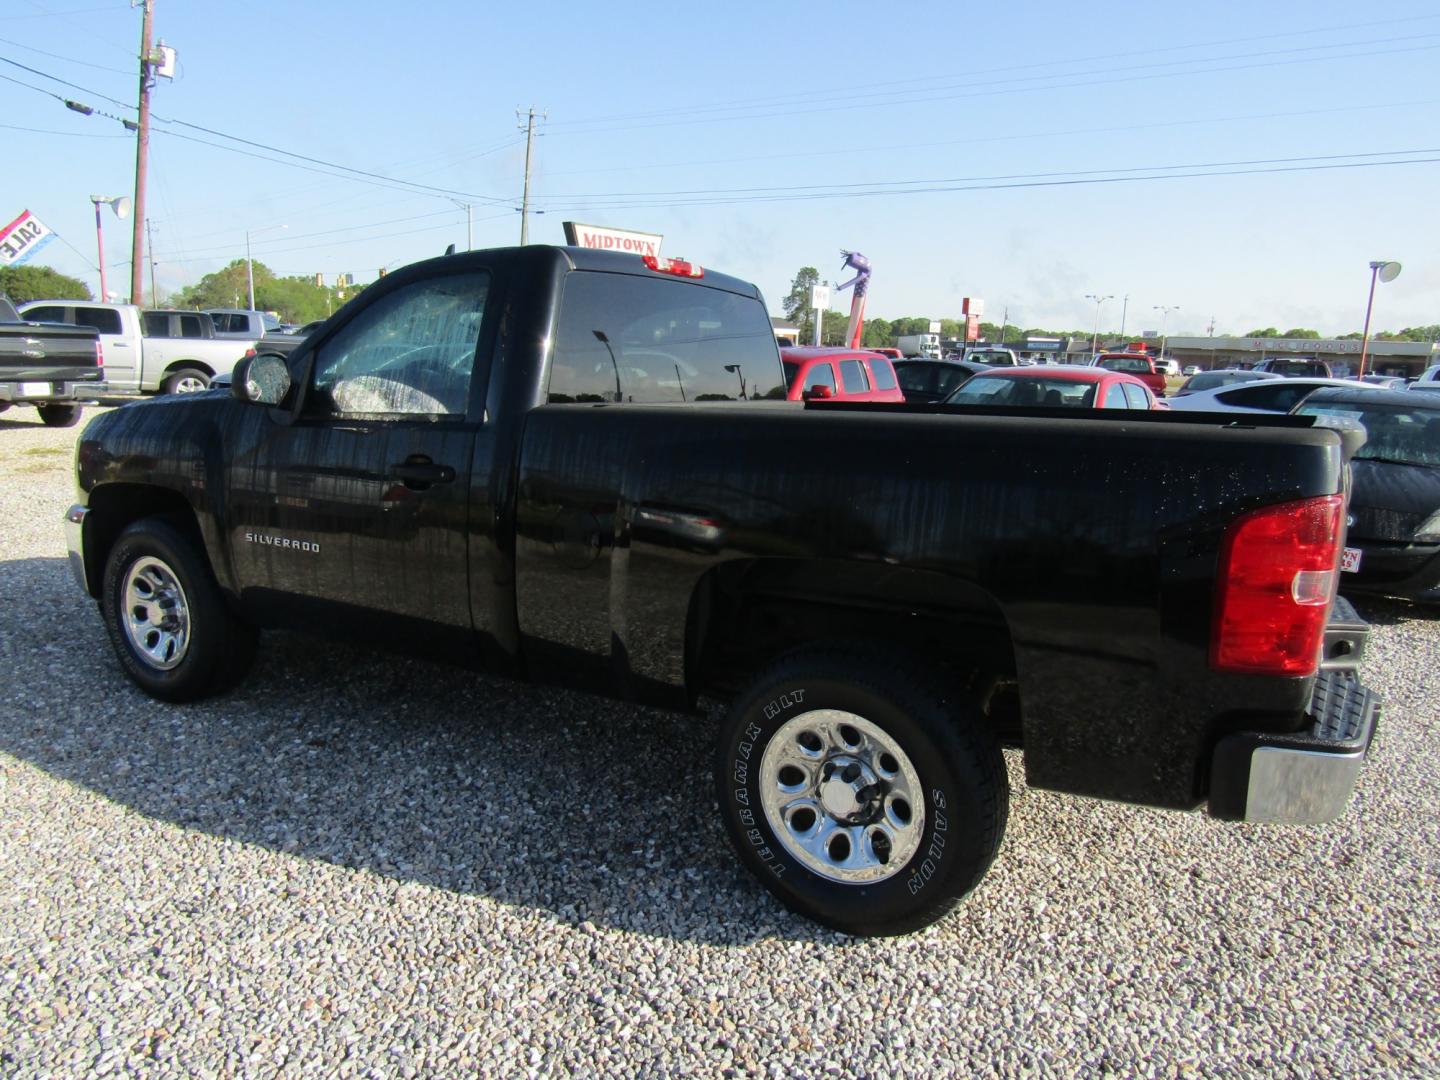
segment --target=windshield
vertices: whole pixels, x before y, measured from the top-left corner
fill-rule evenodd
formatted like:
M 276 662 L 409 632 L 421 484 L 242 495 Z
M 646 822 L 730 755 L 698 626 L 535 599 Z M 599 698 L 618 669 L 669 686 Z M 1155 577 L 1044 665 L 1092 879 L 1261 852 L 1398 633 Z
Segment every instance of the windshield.
M 1346 417 L 1358 421 L 1365 427 L 1367 440 L 1354 457 L 1360 460 L 1374 460 L 1440 468 L 1440 407 L 1381 406 L 1346 402 L 1307 403 L 1296 410 L 1298 414 Z
M 1029 408 L 1038 407 L 1093 407 L 1096 384 L 1062 379 L 1026 377 L 1011 378 L 981 374 L 965 383 L 946 399 L 946 404 L 980 404 L 1003 407 Z

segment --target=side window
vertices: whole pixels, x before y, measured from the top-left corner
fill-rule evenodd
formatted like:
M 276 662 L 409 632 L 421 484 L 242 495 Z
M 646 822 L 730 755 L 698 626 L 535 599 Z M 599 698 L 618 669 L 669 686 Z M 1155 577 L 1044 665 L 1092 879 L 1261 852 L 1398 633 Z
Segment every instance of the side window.
M 95 327 L 101 334 L 112 334 L 117 335 L 122 333 L 122 326 L 119 312 L 113 309 L 76 307 L 76 325 Z
M 1112 383 L 1106 392 L 1102 402 L 1102 408 L 1111 409 L 1124 409 L 1129 407 L 1125 392 L 1128 388 L 1122 383 Z
M 1306 385 L 1296 385 L 1285 381 L 1267 382 L 1261 385 L 1246 386 L 1222 395 L 1228 404 L 1278 411 L 1288 411 L 1299 399 L 1312 391 L 1314 387 Z
M 180 336 L 184 338 L 203 338 L 203 328 L 200 315 L 181 315 L 180 320 Z
M 836 391 L 837 385 L 833 367 L 829 362 L 814 362 L 806 373 L 803 391 L 809 391 L 817 386 L 826 386 L 831 390 L 832 394 Z
M 1134 384 L 1124 384 L 1124 391 L 1131 409 L 1146 410 L 1151 409 L 1151 399 L 1145 388 Z
M 370 305 L 333 336 L 317 354 L 309 410 L 332 415 L 431 416 L 463 416 L 466 411 L 489 282 L 488 273 L 474 272 L 424 280 L 405 286 Z
M 168 337 L 170 328 L 170 317 L 164 314 L 151 312 L 142 312 L 142 334 L 147 337 Z
M 778 349 L 764 306 L 760 300 L 706 285 L 668 278 L 574 270 L 566 277 L 546 394 L 549 404 L 623 402 L 640 404 L 751 400 L 783 400 L 787 394 Z
M 245 328 L 243 317 L 237 315 L 224 313 L 210 313 L 216 332 L 223 333 L 242 332 Z
M 55 305 L 48 305 L 29 309 L 22 314 L 22 318 L 27 321 L 66 323 L 68 321 L 64 307 Z
M 893 371 L 888 360 L 882 359 L 869 361 L 871 375 L 876 389 L 884 391 L 896 389 L 896 383 Z
M 857 359 L 839 361 L 841 377 L 845 393 L 866 393 L 870 388 L 864 370 L 862 362 Z

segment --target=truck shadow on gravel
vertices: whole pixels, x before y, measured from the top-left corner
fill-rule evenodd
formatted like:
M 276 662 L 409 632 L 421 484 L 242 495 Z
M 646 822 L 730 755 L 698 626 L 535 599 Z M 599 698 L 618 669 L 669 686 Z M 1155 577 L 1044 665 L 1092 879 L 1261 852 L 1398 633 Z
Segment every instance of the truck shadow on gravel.
M 709 772 L 716 716 L 681 716 L 282 633 L 266 634 L 251 676 L 230 696 L 184 707 L 155 702 L 133 687 L 118 668 L 94 605 L 76 590 L 64 559 L 0 562 L 0 659 L 9 673 L 28 672 L 0 702 L 0 748 L 55 777 L 74 783 L 141 814 L 191 830 L 427 886 L 547 911 L 560 920 L 714 944 L 741 943 L 768 936 L 827 942 L 847 939 L 789 914 L 738 866 L 722 831 Z

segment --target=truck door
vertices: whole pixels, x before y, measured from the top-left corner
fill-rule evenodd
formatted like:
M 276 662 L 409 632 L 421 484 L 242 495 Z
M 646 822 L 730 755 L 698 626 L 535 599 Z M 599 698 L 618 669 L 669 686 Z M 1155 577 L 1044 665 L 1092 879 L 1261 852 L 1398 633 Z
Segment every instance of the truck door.
M 236 455 L 228 474 L 231 517 L 227 524 L 237 582 L 246 603 L 262 613 L 269 599 L 289 618 L 298 614 L 366 621 L 377 616 L 390 635 L 404 634 L 411 620 L 456 630 L 471 629 L 467 561 L 470 467 L 483 427 L 483 383 L 489 364 L 478 364 L 490 288 L 488 272 L 473 270 L 414 281 L 375 299 L 317 347 L 298 417 L 290 425 L 267 425 L 251 453 Z

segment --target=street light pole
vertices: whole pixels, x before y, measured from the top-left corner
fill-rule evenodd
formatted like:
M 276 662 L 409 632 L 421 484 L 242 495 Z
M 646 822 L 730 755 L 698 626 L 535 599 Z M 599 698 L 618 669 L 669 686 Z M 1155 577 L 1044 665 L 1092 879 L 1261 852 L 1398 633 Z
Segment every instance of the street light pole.
M 94 205 L 95 211 L 97 238 L 97 253 L 99 261 L 100 289 L 100 300 L 103 304 L 108 301 L 108 293 L 103 243 L 102 218 L 100 208 L 102 204 L 109 204 L 117 217 L 122 220 L 128 216 L 132 204 L 130 198 L 125 196 L 111 197 L 92 196 L 91 200 Z
M 1364 377 L 1368 351 L 1369 330 L 1377 279 L 1386 282 L 1392 281 L 1400 273 L 1401 263 L 1381 260 L 1368 263 L 1372 273 L 1362 335 L 1362 349 L 1357 377 Z
M 1168 313 L 1172 310 L 1180 310 L 1179 305 L 1167 306 L 1161 306 L 1157 305 L 1152 309 L 1162 311 L 1162 323 L 1161 344 L 1159 358 L 1163 360 L 1165 357 L 1165 351 L 1167 336 L 1167 331 Z
M 254 286 L 253 277 L 253 261 L 251 253 L 251 239 L 252 231 L 258 233 L 275 229 L 286 229 L 286 224 L 264 226 L 256 230 L 245 229 L 246 243 L 247 285 L 249 310 L 255 310 Z
M 1094 329 L 1092 336 L 1091 360 L 1093 364 L 1098 344 L 1098 329 L 1101 307 L 1105 301 L 1114 298 L 1113 294 L 1102 295 L 1092 294 L 1086 294 L 1086 299 L 1095 301 L 1097 308 Z

